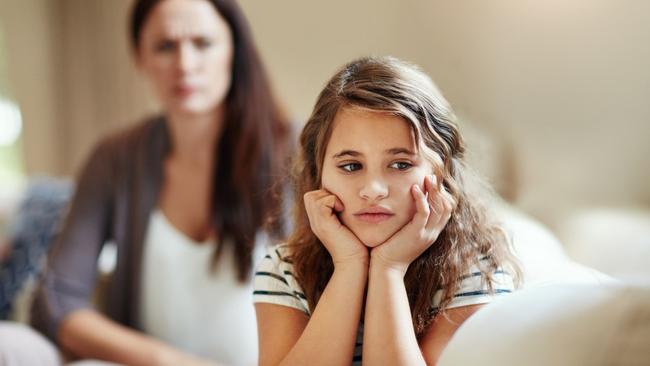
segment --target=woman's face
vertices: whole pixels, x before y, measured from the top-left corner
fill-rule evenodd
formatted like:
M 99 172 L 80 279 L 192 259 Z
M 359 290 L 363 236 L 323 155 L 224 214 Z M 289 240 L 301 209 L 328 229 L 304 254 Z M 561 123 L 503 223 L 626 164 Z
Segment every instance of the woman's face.
M 228 93 L 231 83 L 233 48 L 233 42 L 229 26 L 211 3 L 205 0 L 164 0 L 154 7 L 144 24 L 137 52 L 137 62 L 139 67 L 148 78 L 159 100 L 167 112 L 193 115 L 211 113 L 218 109 Z
M 345 108 L 338 112 L 333 122 L 331 137 L 327 146 L 322 171 L 322 187 L 338 197 L 345 206 L 338 218 L 368 247 L 374 247 L 383 243 L 412 219 L 415 209 L 415 204 L 410 191 L 411 187 L 417 183 L 422 189 L 425 176 L 433 173 L 433 166 L 420 155 L 410 125 L 402 118 L 383 113 L 353 108 Z

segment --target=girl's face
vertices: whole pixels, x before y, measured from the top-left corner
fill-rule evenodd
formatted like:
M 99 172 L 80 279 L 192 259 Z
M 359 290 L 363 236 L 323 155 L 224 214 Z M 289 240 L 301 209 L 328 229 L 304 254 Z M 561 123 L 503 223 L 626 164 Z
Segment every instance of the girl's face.
M 137 57 L 138 66 L 149 79 L 158 98 L 168 112 L 194 115 L 214 112 L 223 102 L 231 84 L 231 67 L 233 55 L 233 46 L 230 28 L 212 4 L 205 0 L 164 0 L 155 6 L 145 23 L 142 30 Z
M 331 137 L 327 146 L 322 169 L 322 187 L 338 197 L 342 201 L 344 208 L 339 217 L 343 224 L 348 228 L 368 247 L 374 247 L 382 244 L 412 219 L 416 206 L 410 191 L 412 185 L 417 184 L 423 189 L 424 177 L 433 173 L 433 166 L 419 154 L 417 145 L 410 125 L 402 118 L 383 113 L 353 108 L 344 108 L 338 112 L 333 122 Z

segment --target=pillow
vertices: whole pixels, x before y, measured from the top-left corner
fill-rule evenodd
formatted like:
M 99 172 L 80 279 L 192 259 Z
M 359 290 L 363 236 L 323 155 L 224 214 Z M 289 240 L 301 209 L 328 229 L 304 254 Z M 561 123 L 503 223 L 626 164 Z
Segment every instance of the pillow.
M 529 216 L 503 202 L 497 202 L 495 207 L 496 213 L 512 240 L 515 252 L 520 261 L 523 272 L 523 288 L 537 287 L 562 283 L 583 283 L 600 284 L 614 281 L 611 277 L 575 262 L 568 257 L 563 246 L 555 236 L 543 225 Z
M 499 299 L 483 308 L 463 323 L 441 355 L 438 366 L 465 365 L 499 366 L 510 365 L 544 366 L 549 365 L 645 365 L 650 359 L 650 288 L 614 284 L 604 285 L 574 284 L 545 286 L 527 289 Z

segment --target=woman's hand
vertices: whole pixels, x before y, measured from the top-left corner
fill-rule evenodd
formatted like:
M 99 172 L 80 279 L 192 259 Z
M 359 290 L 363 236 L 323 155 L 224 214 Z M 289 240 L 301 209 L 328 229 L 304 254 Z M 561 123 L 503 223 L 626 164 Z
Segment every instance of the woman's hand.
M 360 241 L 346 226 L 341 223 L 337 214 L 343 211 L 344 207 L 341 201 L 335 195 L 323 189 L 307 192 L 304 196 L 304 202 L 312 231 L 319 238 L 330 254 L 335 266 L 345 263 L 354 262 L 368 262 L 368 249 Z
M 407 224 L 384 243 L 373 249 L 371 253 L 374 262 L 387 267 L 396 269 L 404 275 L 411 262 L 433 244 L 446 225 L 456 204 L 455 200 L 451 195 L 442 185 L 438 186 L 436 180 L 436 175 L 425 177 L 424 184 L 425 194 L 417 184 L 411 187 L 411 193 L 415 203 L 416 211 L 412 219 Z

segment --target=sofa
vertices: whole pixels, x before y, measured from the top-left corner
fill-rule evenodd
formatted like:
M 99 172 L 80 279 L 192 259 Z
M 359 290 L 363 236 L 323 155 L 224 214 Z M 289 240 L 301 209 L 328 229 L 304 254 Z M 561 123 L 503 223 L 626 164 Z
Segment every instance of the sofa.
M 514 248 L 524 270 L 521 291 L 488 305 L 462 325 L 441 358 L 440 365 L 464 365 L 479 361 L 484 365 L 609 365 L 625 359 L 616 357 L 610 352 L 597 359 L 588 349 L 615 349 L 621 356 L 632 354 L 643 359 L 646 347 L 637 346 L 638 342 L 650 345 L 647 322 L 650 305 L 646 279 L 650 277 L 645 266 L 640 266 L 633 276 L 626 276 L 624 257 L 620 257 L 615 261 L 619 266 L 602 267 L 605 271 L 578 262 L 568 254 L 572 253 L 578 258 L 595 258 L 591 263 L 609 263 L 589 251 L 587 243 L 567 249 L 547 227 L 503 200 L 496 199 L 495 211 L 512 239 Z M 14 305 L 9 318 L 24 323 L 28 321 L 27 316 L 34 280 L 42 267 L 44 255 L 58 229 L 72 192 L 72 184 L 66 180 L 38 179 L 30 184 L 15 216 L 11 241 L 14 247 L 8 261 L 4 262 L 0 272 L 3 276 L 3 302 Z M 100 256 L 100 279 L 106 282 L 117 255 L 109 244 Z M 643 325 L 628 332 L 628 326 L 633 319 Z M 589 221 L 583 218 L 578 228 L 589 228 Z M 644 261 L 647 259 L 630 256 L 629 261 Z M 629 234 L 638 234 L 639 230 L 627 229 Z M 14 282 L 6 281 L 10 276 Z M 613 332 L 619 336 L 609 336 Z

